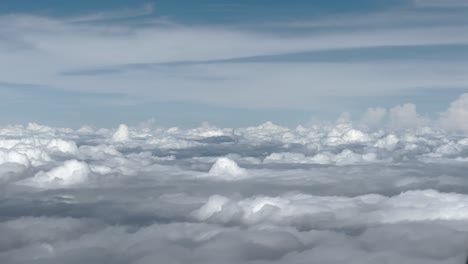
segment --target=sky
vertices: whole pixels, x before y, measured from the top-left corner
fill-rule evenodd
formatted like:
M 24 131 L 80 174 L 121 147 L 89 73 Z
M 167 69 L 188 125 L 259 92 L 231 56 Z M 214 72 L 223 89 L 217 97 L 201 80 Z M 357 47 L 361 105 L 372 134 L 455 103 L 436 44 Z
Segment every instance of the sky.
M 153 118 L 165 126 L 194 126 L 204 122 L 225 126 L 246 126 L 268 121 L 290 126 L 317 120 L 334 120 L 345 111 L 358 118 L 370 107 L 388 108 L 411 102 L 423 116 L 437 117 L 450 103 L 467 91 L 468 66 L 467 5 L 465 0 L 440 1 L 436 0 L 280 1 L 97 1 L 5 1 L 0 2 L 0 95 L 5 101 L 0 106 L 0 124 L 24 124 L 34 122 L 58 126 L 78 127 L 83 124 L 111 127 L 123 123 L 135 124 Z

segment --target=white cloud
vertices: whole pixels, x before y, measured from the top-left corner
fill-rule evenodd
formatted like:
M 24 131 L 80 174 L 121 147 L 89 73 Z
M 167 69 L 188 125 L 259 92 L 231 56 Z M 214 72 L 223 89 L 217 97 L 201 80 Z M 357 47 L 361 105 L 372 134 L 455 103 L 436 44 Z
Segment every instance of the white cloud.
M 244 169 L 239 167 L 236 162 L 228 158 L 222 157 L 218 158 L 211 168 L 209 172 L 209 175 L 214 176 L 219 179 L 228 180 L 233 180 L 241 178 L 246 176 L 248 172 Z
M 387 110 L 384 108 L 377 107 L 375 108 L 368 108 L 361 118 L 361 122 L 365 125 L 372 127 L 375 127 L 380 126 L 387 114 Z
M 122 25 L 78 24 L 72 24 L 65 21 L 51 18 L 23 15 L 2 15 L 0 19 L 7 27 L 0 32 L 12 40 L 17 39 L 33 50 L 17 50 L 7 55 L 19 58 L 32 52 L 33 57 L 49 54 L 50 63 L 54 63 L 59 66 L 73 67 L 95 67 L 120 64 L 167 62 L 182 61 L 227 59 L 231 58 L 317 50 L 327 50 L 341 48 L 351 48 L 384 46 L 446 44 L 467 43 L 468 39 L 462 33 L 465 27 L 444 27 L 438 28 L 439 35 L 436 39 L 431 33 L 434 29 L 417 27 L 408 29 L 390 30 L 381 33 L 373 31 L 360 30 L 352 33 L 333 33 L 315 36 L 311 34 L 287 37 L 279 35 L 266 34 L 244 30 L 235 30 L 227 28 L 187 27 L 182 25 L 170 27 L 161 27 L 157 25 L 145 28 L 138 28 Z M 174 45 L 181 45 L 185 49 L 173 49 Z M 185 47 L 183 43 L 192 43 Z
M 449 107 L 446 112 L 442 113 L 439 120 L 440 125 L 447 129 L 453 130 L 457 130 L 468 131 L 468 94 L 462 94 L 458 99 L 451 103 Z
M 392 108 L 389 112 L 389 123 L 390 127 L 398 129 L 413 128 L 421 126 L 428 124 L 428 120 L 422 117 L 417 113 L 415 104 L 406 103 L 408 104 L 399 105 Z
M 16 163 L 21 164 L 27 167 L 30 165 L 30 161 L 26 155 L 19 153 L 15 151 L 11 151 L 5 150 L 0 149 L 0 164 L 11 163 Z
M 89 168 L 87 163 L 74 160 L 68 160 L 63 163 L 63 165 L 58 166 L 47 172 L 40 171 L 32 178 L 23 182 L 29 185 L 41 187 L 50 187 L 67 186 L 71 185 L 84 183 L 88 180 L 88 176 L 90 172 Z
M 391 197 L 387 197 L 379 195 L 367 195 L 350 198 L 346 197 L 330 197 L 322 196 L 318 197 L 303 194 L 299 194 L 282 197 L 253 197 L 238 201 L 218 195 L 211 196 L 201 208 L 192 213 L 197 220 L 225 224 L 237 224 L 254 225 L 266 223 L 282 225 L 292 225 L 299 229 L 309 226 L 320 225 L 330 227 L 345 227 L 349 225 L 408 222 L 416 221 L 453 220 L 468 220 L 468 214 L 464 211 L 468 206 L 468 196 L 459 194 L 443 194 L 433 190 L 422 190 L 420 191 L 410 191 Z
M 383 138 L 379 139 L 375 144 L 376 148 L 377 147 L 386 149 L 390 151 L 394 150 L 396 148 L 399 141 L 398 137 L 397 136 L 392 134 L 389 134 Z
M 129 135 L 129 130 L 127 125 L 123 124 L 121 124 L 112 136 L 112 140 L 120 142 L 129 140 L 130 136 Z
M 0 81 L 12 83 L 29 83 L 76 91 L 118 93 L 145 98 L 176 101 L 192 101 L 211 104 L 252 108 L 281 107 L 306 109 L 321 103 L 320 96 L 346 96 L 391 94 L 406 88 L 423 87 L 459 87 L 466 84 L 465 62 L 423 61 L 390 60 L 341 63 L 289 63 L 285 62 L 257 63 L 219 63 L 199 65 L 148 65 L 144 64 L 219 60 L 253 56 L 286 54 L 298 52 L 374 47 L 452 44 L 468 44 L 464 25 L 455 25 L 433 28 L 418 24 L 402 29 L 384 27 L 379 30 L 367 30 L 366 26 L 374 26 L 370 20 L 351 32 L 338 31 L 321 34 L 310 33 L 293 35 L 266 33 L 260 30 L 242 28 L 174 25 L 170 26 L 152 25 L 145 27 L 135 27 L 117 23 L 111 25 L 103 23 L 72 23 L 65 19 L 20 15 L 5 15 L 0 17 L 2 39 L 8 39 L 0 44 L 0 53 L 7 63 L 0 63 Z M 90 75 L 60 75 L 64 72 L 80 72 L 80 70 Z M 107 71 L 117 71 L 113 74 L 92 74 Z M 269 100 L 263 100 L 265 94 L 269 94 Z M 388 20 L 398 20 L 398 15 Z
M 344 122 L 299 127 L 292 129 L 268 122 L 255 127 L 241 128 L 219 128 L 205 124 L 198 128 L 190 129 L 151 127 L 131 127 L 132 137 L 126 138 L 125 144 L 111 139 L 117 130 L 109 129 L 63 129 L 37 125 L 0 127 L 0 185 L 4 202 L 0 206 L 4 221 L 0 221 L 0 259 L 7 262 L 36 263 L 43 260 L 47 263 L 105 261 L 116 258 L 135 263 L 153 263 L 157 261 L 187 263 L 285 263 L 310 263 L 311 258 L 326 263 L 336 263 L 342 256 L 362 264 L 384 259 L 402 263 L 441 263 L 458 263 L 465 257 L 468 214 L 468 202 L 465 164 L 468 157 L 468 141 L 466 137 L 435 128 L 418 128 L 389 131 L 385 125 L 364 131 L 354 128 L 351 119 Z

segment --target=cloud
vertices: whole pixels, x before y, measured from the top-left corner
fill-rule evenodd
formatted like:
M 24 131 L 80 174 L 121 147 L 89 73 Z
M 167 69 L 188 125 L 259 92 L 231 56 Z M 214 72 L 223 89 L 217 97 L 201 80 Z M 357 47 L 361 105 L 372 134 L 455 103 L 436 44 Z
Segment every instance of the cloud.
M 15 151 L 2 151 L 4 150 L 0 151 L 0 164 L 10 163 L 14 163 L 21 164 L 27 167 L 30 165 L 30 161 L 26 155 L 19 153 Z
M 401 129 L 408 128 L 412 128 L 428 124 L 428 120 L 426 118 L 422 117 L 418 114 L 416 110 L 416 105 L 407 103 L 409 104 L 398 105 L 389 110 L 390 126 L 393 128 Z
M 90 170 L 87 163 L 74 160 L 69 160 L 62 163 L 64 164 L 54 168 L 47 172 L 40 171 L 32 178 L 23 182 L 29 185 L 41 187 L 49 187 L 66 186 L 83 183 L 87 181 Z
M 366 125 L 373 127 L 380 125 L 386 116 L 387 115 L 387 111 L 385 108 L 381 108 L 377 107 L 378 108 L 368 108 L 362 117 L 361 122 Z
M 211 168 L 209 172 L 209 175 L 217 177 L 219 179 L 232 180 L 236 179 L 241 178 L 247 175 L 247 171 L 244 169 L 239 167 L 236 162 L 228 158 L 221 157 L 223 158 L 218 158 Z
M 350 198 L 342 197 L 317 197 L 301 194 L 284 197 L 254 197 L 239 201 L 232 201 L 228 198 L 217 195 L 211 196 L 201 208 L 193 212 L 194 217 L 199 220 L 224 224 L 236 224 L 253 225 L 264 223 L 293 226 L 300 230 L 312 229 L 317 225 L 330 228 L 346 227 L 348 225 L 355 225 L 364 224 L 409 222 L 431 220 L 466 220 L 468 215 L 459 209 L 468 206 L 466 195 L 452 194 L 442 194 L 432 190 L 423 190 L 421 191 L 410 191 L 390 198 L 377 195 L 367 195 Z
M 446 112 L 442 113 L 440 117 L 439 122 L 444 128 L 448 129 L 457 130 L 468 131 L 468 94 L 462 94 L 458 99 L 451 103 L 449 107 Z
M 129 130 L 127 125 L 123 124 L 121 124 L 112 136 L 112 140 L 120 142 L 129 140 L 130 136 L 129 135 Z
M 373 19 L 366 20 L 354 30 L 328 31 L 318 34 L 313 30 L 298 34 L 282 34 L 280 30 L 265 31 L 254 27 L 238 27 L 199 25 L 187 26 L 176 22 L 172 25 L 149 24 L 145 26 L 136 26 L 123 23 L 72 23 L 66 19 L 16 14 L 0 16 L 0 20 L 4 26 L 0 32 L 2 39 L 8 39 L 0 44 L 0 52 L 8 64 L 0 63 L 0 72 L 10 72 L 0 76 L 1 82 L 16 83 L 29 83 L 66 90 L 95 93 L 117 93 L 137 97 L 136 102 L 141 103 L 150 98 L 165 101 L 185 101 L 233 107 L 306 109 L 323 104 L 324 97 L 337 95 L 351 97 L 358 95 L 393 95 L 409 88 L 430 87 L 462 87 L 466 84 L 465 61 L 451 62 L 446 61 L 456 56 L 444 56 L 452 49 L 443 44 L 458 44 L 464 47 L 468 42 L 463 21 L 457 24 L 444 24 L 434 27 L 416 23 L 404 28 L 394 28 L 383 26 L 379 30 L 373 29 Z M 397 51 L 389 49 L 384 52 L 390 58 L 399 58 L 392 61 L 388 59 L 338 62 L 325 56 L 324 60 L 316 62 L 254 60 L 259 56 L 289 56 L 293 53 L 324 51 L 358 52 L 360 58 L 366 58 L 368 49 L 387 47 L 402 47 Z M 414 48 L 429 46 L 436 50 L 426 51 L 412 60 L 407 59 L 405 47 Z M 431 54 L 441 54 L 441 59 L 424 61 Z M 396 14 L 388 21 L 398 21 L 400 14 Z M 261 100 L 268 93 L 270 100 Z M 401 55 L 393 56 L 392 51 Z M 243 60 L 253 57 L 253 61 Z
M 157 261 L 185 263 L 310 263 L 310 258 L 325 263 L 348 260 L 355 263 L 373 263 L 377 260 L 404 263 L 460 263 L 466 257 L 468 189 L 465 164 L 468 157 L 468 143 L 465 136 L 444 131 L 431 122 L 431 127 L 416 127 L 405 129 L 388 128 L 385 122 L 374 128 L 357 129 L 350 118 L 337 122 L 287 128 L 268 122 L 254 127 L 222 128 L 206 124 L 190 129 L 158 127 L 157 122 L 150 126 L 125 127 L 132 134 L 123 141 L 111 140 L 118 129 L 81 128 L 77 130 L 51 127 L 37 124 L 0 127 L 0 187 L 3 191 L 0 209 L 0 249 L 0 261 L 7 263 L 75 263 L 111 261 L 115 263 L 153 263 Z

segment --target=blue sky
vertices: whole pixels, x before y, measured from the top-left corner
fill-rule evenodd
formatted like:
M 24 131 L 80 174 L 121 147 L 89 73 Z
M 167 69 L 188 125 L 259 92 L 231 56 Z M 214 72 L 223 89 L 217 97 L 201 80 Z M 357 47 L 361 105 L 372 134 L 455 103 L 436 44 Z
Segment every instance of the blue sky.
M 348 112 L 357 118 L 369 107 L 389 108 L 406 103 L 414 103 L 421 115 L 436 116 L 461 94 L 468 91 L 468 4 L 466 0 L 437 0 L 275 1 L 46 1 L 5 0 L 0 2 L 0 95 L 3 99 L 0 108 L 0 124 L 11 124 L 31 122 L 73 127 L 82 125 L 111 126 L 121 123 L 135 124 L 151 118 L 163 126 L 194 126 L 204 121 L 223 126 L 241 126 L 255 124 L 269 120 L 281 124 L 291 126 L 316 120 L 334 120 L 343 112 Z
M 19 0 L 6 0 L 0 3 L 0 10 L 4 13 L 32 13 L 41 15 L 66 16 L 105 12 L 112 10 L 133 10 L 145 5 L 151 5 L 155 6 L 155 12 L 145 15 L 149 17 L 166 17 L 180 22 L 211 23 L 230 23 L 255 22 L 262 21 L 299 19 L 304 20 L 338 14 L 348 15 L 372 12 L 389 8 L 399 8 L 404 9 L 411 6 L 411 2 L 399 0 L 356 0 L 351 3 L 339 0 L 320 1 L 314 0 L 279 1 L 259 0 L 254 1 L 244 0 L 233 1 L 221 0 L 204 0 L 196 1 L 184 0 L 174 1 L 110 0 L 92 1 L 88 0 L 78 1 L 68 1 L 46 0 L 41 1 Z

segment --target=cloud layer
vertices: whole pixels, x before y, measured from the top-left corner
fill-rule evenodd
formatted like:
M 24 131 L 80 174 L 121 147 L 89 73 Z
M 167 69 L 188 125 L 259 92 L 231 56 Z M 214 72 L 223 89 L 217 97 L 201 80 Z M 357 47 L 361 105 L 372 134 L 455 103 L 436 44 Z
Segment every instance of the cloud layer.
M 173 263 L 371 263 L 381 262 L 402 263 L 462 263 L 467 255 L 468 237 L 468 181 L 466 177 L 466 163 L 468 159 L 468 140 L 463 122 L 454 130 L 448 125 L 445 130 L 439 126 L 448 120 L 451 125 L 463 120 L 464 94 L 434 121 L 420 117 L 413 105 L 401 105 L 389 110 L 371 109 L 354 123 L 345 115 L 335 123 L 287 128 L 268 122 L 255 127 L 239 128 L 220 128 L 208 125 L 190 129 L 155 127 L 151 121 L 135 128 L 122 125 L 115 129 L 101 129 L 84 126 L 80 129 L 56 128 L 31 123 L 27 126 L 8 126 L 0 128 L 0 263 L 152 263 L 156 262 Z M 368 120 L 372 126 L 365 125 L 362 120 Z
M 131 24 L 120 21 L 108 22 L 113 16 L 121 17 L 152 13 L 153 9 L 150 5 L 138 9 L 62 18 L 24 14 L 0 14 L 0 22 L 3 26 L 0 30 L 0 54 L 4 58 L 0 64 L 0 80 L 6 88 L 15 89 L 19 86 L 42 87 L 60 91 L 90 93 L 100 105 L 106 100 L 98 96 L 104 94 L 119 94 L 124 98 L 116 104 L 140 104 L 148 100 L 203 103 L 213 106 L 246 107 L 253 109 L 266 109 L 277 108 L 315 110 L 314 105 L 331 112 L 322 101 L 330 97 L 400 95 L 406 90 L 433 88 L 466 88 L 467 79 L 465 54 L 468 41 L 465 33 L 468 23 L 464 14 L 456 12 L 450 15 L 442 10 L 409 9 L 374 13 L 360 17 L 336 18 L 323 17 L 313 21 L 266 22 L 253 25 L 225 25 L 195 24 L 189 26 L 181 22 L 147 18 Z M 416 1 L 415 6 L 433 3 L 438 1 Z

